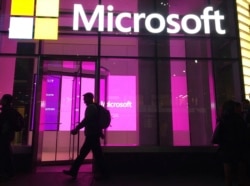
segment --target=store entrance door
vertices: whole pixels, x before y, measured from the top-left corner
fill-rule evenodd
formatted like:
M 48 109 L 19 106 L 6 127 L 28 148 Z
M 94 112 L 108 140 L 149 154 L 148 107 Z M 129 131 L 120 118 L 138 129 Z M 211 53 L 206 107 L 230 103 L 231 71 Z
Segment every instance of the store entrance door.
M 41 158 L 42 162 L 51 162 L 66 161 L 74 159 L 78 153 L 81 146 L 85 138 L 84 133 L 79 131 L 79 134 L 74 136 L 70 134 L 70 130 L 74 128 L 79 123 L 83 117 L 86 106 L 83 101 L 82 95 L 87 92 L 95 92 L 95 71 L 96 61 L 89 61 L 82 60 L 78 61 L 62 60 L 44 60 L 43 63 L 42 86 L 40 115 L 40 126 L 43 130 L 43 138 Z M 105 100 L 107 92 L 105 88 L 107 83 L 108 72 L 102 69 L 100 79 L 101 86 L 103 90 L 101 96 Z M 89 154 L 87 159 L 92 159 L 92 154 Z

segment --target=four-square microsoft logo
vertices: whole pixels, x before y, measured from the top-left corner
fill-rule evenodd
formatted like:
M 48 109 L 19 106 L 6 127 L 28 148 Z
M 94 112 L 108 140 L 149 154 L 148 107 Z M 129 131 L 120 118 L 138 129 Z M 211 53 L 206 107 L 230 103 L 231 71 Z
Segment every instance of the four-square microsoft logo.
M 11 13 L 9 31 L 9 38 L 18 39 L 29 39 L 50 40 L 57 40 L 58 36 L 58 28 L 59 6 L 59 0 L 12 0 L 11 9 Z

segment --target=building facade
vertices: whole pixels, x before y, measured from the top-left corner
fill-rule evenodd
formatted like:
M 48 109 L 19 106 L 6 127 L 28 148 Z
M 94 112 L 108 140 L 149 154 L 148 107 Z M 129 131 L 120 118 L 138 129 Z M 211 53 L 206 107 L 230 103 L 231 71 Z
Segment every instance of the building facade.
M 0 44 L 0 96 L 7 92 L 14 95 L 16 99 L 16 104 L 25 117 L 27 125 L 24 131 L 16 136 L 16 143 L 34 146 L 36 157 L 44 161 L 68 160 L 75 156 L 84 138 L 82 133 L 75 137 L 71 136 L 69 132 L 83 117 L 85 107 L 82 100 L 82 95 L 86 92 L 94 92 L 96 101 L 104 105 L 112 112 L 112 126 L 108 128 L 103 145 L 109 147 L 133 146 L 137 147 L 162 148 L 182 146 L 188 147 L 199 146 L 211 146 L 211 138 L 222 103 L 229 98 L 239 101 L 247 97 L 250 92 L 248 84 L 249 60 L 249 1 L 219 0 L 194 0 L 190 1 L 174 0 L 135 0 L 131 1 L 105 0 L 80 1 L 74 0 L 24 0 L 1 1 Z

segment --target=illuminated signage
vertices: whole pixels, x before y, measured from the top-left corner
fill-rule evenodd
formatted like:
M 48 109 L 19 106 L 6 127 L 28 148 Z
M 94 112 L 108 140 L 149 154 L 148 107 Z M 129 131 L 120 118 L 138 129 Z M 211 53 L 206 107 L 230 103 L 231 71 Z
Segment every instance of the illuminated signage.
M 114 102 L 108 101 L 107 103 L 107 107 L 110 108 L 132 108 L 132 102 L 131 101 L 119 102 Z M 106 102 L 102 101 L 99 103 L 104 106 L 106 104 L 104 103 Z
M 58 28 L 59 6 L 59 0 L 12 0 L 11 7 L 11 13 L 9 29 L 9 38 L 18 39 L 34 39 L 53 40 L 57 40 L 58 36 Z
M 196 34 L 202 31 L 206 34 L 210 34 L 212 23 L 216 33 L 222 35 L 226 34 L 226 30 L 222 28 L 222 22 L 225 18 L 224 15 L 221 15 L 219 10 L 214 10 L 214 8 L 210 6 L 204 8 L 202 15 L 189 14 L 185 15 L 174 14 L 170 14 L 165 17 L 158 13 L 153 13 L 149 14 L 143 13 L 122 12 L 114 16 L 114 7 L 110 5 L 106 7 L 106 11 L 104 5 L 97 5 L 91 15 L 87 14 L 84 8 L 81 4 L 74 4 L 73 9 L 73 30 L 79 31 L 80 25 L 84 25 L 85 31 L 91 31 L 97 25 L 98 32 L 112 32 L 116 30 L 123 33 L 140 33 L 140 24 L 144 24 L 146 30 L 150 33 L 155 34 L 164 32 L 170 34 L 184 33 L 189 34 Z M 9 38 L 18 39 L 30 39 L 53 40 L 58 40 L 59 0 L 12 0 L 11 9 L 11 13 L 9 31 Z M 124 20 L 129 20 L 132 22 L 129 26 L 124 24 Z M 153 24 L 155 21 L 159 22 L 158 27 Z M 191 27 L 189 22 L 195 23 Z
M 215 32 L 222 35 L 226 33 L 226 30 L 222 28 L 221 22 L 226 18 L 222 15 L 221 15 L 219 10 L 214 11 L 213 7 L 209 6 L 204 9 L 202 15 L 198 16 L 194 14 L 188 14 L 183 16 L 183 17 L 178 14 L 171 14 L 165 17 L 160 14 L 156 13 L 152 13 L 148 15 L 145 13 L 137 13 L 123 12 L 116 15 L 115 20 L 113 12 L 114 8 L 112 5 L 107 6 L 107 22 L 105 26 L 104 19 L 106 14 L 104 5 L 97 5 L 92 15 L 88 21 L 86 12 L 81 4 L 74 4 L 73 26 L 73 30 L 79 30 L 79 23 L 81 19 L 86 31 L 91 31 L 96 21 L 98 22 L 98 32 L 106 31 L 104 29 L 109 32 L 113 32 L 114 28 L 121 32 L 126 33 L 134 32 L 136 33 L 140 32 L 140 22 L 144 22 L 145 27 L 148 32 L 155 34 L 160 33 L 165 31 L 166 33 L 173 34 L 180 33 L 178 32 L 182 31 L 188 34 L 197 34 L 203 28 L 205 34 L 210 34 L 211 32 L 210 25 L 212 21 L 215 26 Z M 121 22 L 125 19 L 129 19 L 133 21 L 133 26 L 124 26 Z M 159 22 L 159 26 L 155 27 L 152 24 L 155 19 Z M 189 21 L 194 21 L 195 26 L 190 27 L 188 24 Z

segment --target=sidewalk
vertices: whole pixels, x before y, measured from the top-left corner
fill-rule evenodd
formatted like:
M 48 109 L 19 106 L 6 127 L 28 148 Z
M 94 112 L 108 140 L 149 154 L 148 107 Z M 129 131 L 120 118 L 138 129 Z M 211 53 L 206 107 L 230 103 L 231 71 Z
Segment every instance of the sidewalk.
M 20 173 L 10 180 L 5 182 L 0 182 L 0 186 L 29 186 L 27 185 L 40 186 L 101 186 L 223 186 L 223 177 L 220 175 L 213 175 L 195 174 L 189 173 L 185 174 L 173 175 L 162 173 L 161 175 L 142 173 L 144 174 L 120 173 L 113 173 L 109 180 L 101 181 L 95 181 L 93 178 L 91 165 L 83 165 L 79 173 L 77 180 L 73 180 L 69 177 L 63 174 L 61 170 L 69 168 L 64 166 L 44 167 L 38 169 L 36 173 Z

